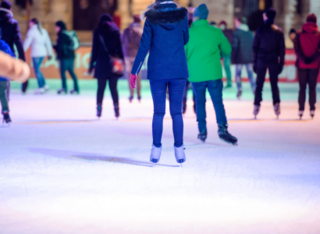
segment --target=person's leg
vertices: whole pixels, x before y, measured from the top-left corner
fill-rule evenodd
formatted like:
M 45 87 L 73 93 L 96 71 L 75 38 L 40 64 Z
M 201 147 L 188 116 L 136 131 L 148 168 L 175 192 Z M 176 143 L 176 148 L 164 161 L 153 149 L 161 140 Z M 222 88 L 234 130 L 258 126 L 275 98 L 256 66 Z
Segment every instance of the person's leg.
M 255 93 L 255 84 L 253 70 L 253 64 L 246 64 L 246 68 L 248 76 L 249 82 L 250 82 L 253 93 Z
M 168 86 L 169 86 L 169 96 L 170 108 L 170 112 L 172 119 L 173 124 L 174 144 L 175 147 L 181 147 L 183 144 L 183 127 L 182 106 L 182 101 L 186 83 L 185 80 L 187 79 L 171 79 Z
M 271 88 L 272 89 L 273 105 L 280 103 L 280 94 L 278 86 L 278 66 L 273 66 L 269 67 L 269 72 Z
M 36 78 L 38 82 L 38 87 L 41 88 L 43 87 L 43 79 L 42 81 L 43 76 L 41 75 L 40 68 L 43 58 L 41 57 L 33 57 L 32 59 L 34 71 Z
M 206 119 L 206 111 L 205 107 L 206 103 L 206 92 L 207 82 L 192 82 L 192 86 L 196 99 L 196 113 L 197 117 L 198 127 L 200 133 L 205 132 L 207 132 Z
M 66 75 L 66 71 L 68 67 L 68 61 L 65 59 L 61 59 L 60 62 L 60 73 L 62 81 L 62 88 L 67 91 L 67 85 L 66 78 L 67 80 Z
M 222 89 L 223 91 L 223 83 L 222 79 L 218 79 L 220 80 L 213 80 L 208 82 L 208 90 L 212 100 L 214 107 L 216 115 L 216 118 L 218 125 L 222 125 L 227 124 L 227 122 L 225 110 L 223 102 Z
M 304 69 L 298 68 L 298 72 L 299 90 L 298 102 L 299 104 L 299 111 L 304 111 L 305 107 L 306 93 L 307 82 L 308 78 L 307 79 L 308 73 L 308 69 Z
M 182 112 L 184 113 L 186 112 L 187 102 L 187 98 L 188 88 L 190 83 L 187 79 L 186 81 L 185 88 L 184 90 L 182 102 Z
M 118 78 L 116 77 L 111 77 L 113 78 L 109 78 L 109 87 L 111 94 L 114 106 L 115 107 L 119 107 L 119 97 L 117 87 Z
M 73 80 L 74 84 L 74 90 L 77 92 L 79 92 L 79 89 L 77 77 L 74 71 L 74 63 L 75 59 L 68 59 L 68 69 L 69 73 L 71 76 Z
M 231 78 L 232 80 L 231 69 L 231 56 L 227 56 L 229 57 L 224 58 L 224 66 L 226 74 L 227 84 L 228 87 L 231 87 L 232 86 L 232 82 Z
M 257 74 L 256 87 L 255 94 L 254 105 L 259 106 L 262 100 L 262 93 L 263 87 L 265 80 L 266 73 L 267 69 L 266 67 L 258 67 L 257 70 Z
M 317 108 L 315 106 L 316 102 L 316 88 L 317 82 L 319 71 L 319 69 L 310 69 L 309 72 L 308 89 L 309 87 L 309 100 L 310 110 L 313 111 Z
M 9 110 L 7 95 L 7 87 L 8 89 L 7 82 L 9 81 L 0 81 L 0 100 L 2 108 L 2 112 L 0 113 L 8 112 Z
M 243 65 L 241 64 L 237 64 L 236 67 L 235 81 L 236 81 L 238 92 L 241 91 L 242 91 L 241 76 L 242 69 Z
M 43 60 L 46 58 L 42 57 L 40 59 L 39 74 L 41 78 L 40 77 L 41 83 L 41 88 L 43 88 L 46 84 L 45 78 L 41 70 L 41 65 L 43 61 Z
M 152 126 L 153 141 L 153 145 L 158 148 L 162 146 L 161 139 L 162 139 L 163 125 L 163 120 L 165 113 L 166 98 L 166 94 L 168 83 L 167 85 L 168 80 L 150 80 L 150 85 L 153 101 L 154 106 L 154 110 Z
M 103 99 L 106 86 L 107 80 L 108 79 L 97 79 L 98 84 L 97 97 L 97 106 L 101 106 L 103 102 Z

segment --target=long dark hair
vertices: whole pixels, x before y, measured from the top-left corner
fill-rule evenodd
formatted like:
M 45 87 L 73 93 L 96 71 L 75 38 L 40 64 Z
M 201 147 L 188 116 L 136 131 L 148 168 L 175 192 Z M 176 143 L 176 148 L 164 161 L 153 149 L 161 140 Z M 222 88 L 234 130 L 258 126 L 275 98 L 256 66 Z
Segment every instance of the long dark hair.
M 29 21 L 32 22 L 36 25 L 37 25 L 39 31 L 42 35 L 42 26 L 38 19 L 36 18 L 34 18 Z

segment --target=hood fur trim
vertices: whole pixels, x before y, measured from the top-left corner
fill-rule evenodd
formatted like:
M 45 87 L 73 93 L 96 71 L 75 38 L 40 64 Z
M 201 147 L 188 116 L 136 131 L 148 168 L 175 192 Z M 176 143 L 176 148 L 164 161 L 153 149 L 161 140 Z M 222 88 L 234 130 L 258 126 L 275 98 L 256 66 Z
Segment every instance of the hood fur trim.
M 175 9 L 171 11 L 157 11 L 157 9 L 152 9 L 148 10 L 145 14 L 146 18 L 152 22 L 153 23 L 159 24 L 168 23 L 172 23 L 177 22 L 182 20 L 186 17 L 188 13 L 187 9 L 183 8 L 178 8 L 180 9 Z

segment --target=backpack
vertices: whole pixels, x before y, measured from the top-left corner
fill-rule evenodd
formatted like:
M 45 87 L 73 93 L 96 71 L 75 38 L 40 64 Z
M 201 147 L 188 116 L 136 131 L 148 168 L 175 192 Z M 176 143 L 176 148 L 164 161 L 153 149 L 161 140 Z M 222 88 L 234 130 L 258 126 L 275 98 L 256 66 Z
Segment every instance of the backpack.
M 80 47 L 80 43 L 76 33 L 75 31 L 64 31 L 63 33 L 68 36 L 70 40 L 70 44 L 69 49 L 74 51 L 78 49 Z

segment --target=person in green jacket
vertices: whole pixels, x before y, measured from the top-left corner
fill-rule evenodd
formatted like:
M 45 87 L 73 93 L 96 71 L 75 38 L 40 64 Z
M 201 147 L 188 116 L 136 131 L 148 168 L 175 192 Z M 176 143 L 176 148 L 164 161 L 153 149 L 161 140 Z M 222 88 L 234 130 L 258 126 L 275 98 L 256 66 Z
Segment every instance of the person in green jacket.
M 231 53 L 231 46 L 228 40 L 220 29 L 210 26 L 207 20 L 209 11 L 206 5 L 202 3 L 194 12 L 194 21 L 189 31 L 190 37 L 188 44 L 185 47 L 189 73 L 189 80 L 192 84 L 193 89 L 196 96 L 196 110 L 199 133 L 198 138 L 204 143 L 207 137 L 206 114 L 205 104 L 206 102 L 206 90 L 208 89 L 213 102 L 218 124 L 218 132 L 220 139 L 235 145 L 237 142 L 237 138 L 228 133 L 228 126 L 222 97 L 223 83 L 222 79 L 223 73 L 222 74 L 221 56 L 229 56 Z

